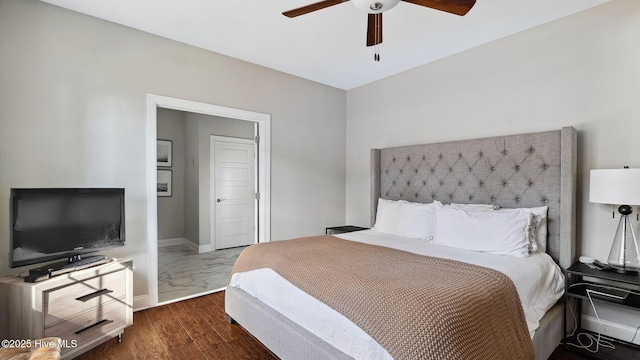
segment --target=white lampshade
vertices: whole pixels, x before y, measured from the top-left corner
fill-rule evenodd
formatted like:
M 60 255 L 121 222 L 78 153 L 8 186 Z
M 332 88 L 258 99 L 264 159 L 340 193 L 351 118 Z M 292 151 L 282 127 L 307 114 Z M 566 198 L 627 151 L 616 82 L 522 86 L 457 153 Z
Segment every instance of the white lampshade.
M 640 205 L 640 169 L 599 169 L 590 171 L 589 201 L 593 203 L 597 203 L 617 205 Z
M 358 9 L 364 12 L 371 13 L 371 14 L 384 12 L 396 6 L 401 0 L 351 0 L 352 4 Z

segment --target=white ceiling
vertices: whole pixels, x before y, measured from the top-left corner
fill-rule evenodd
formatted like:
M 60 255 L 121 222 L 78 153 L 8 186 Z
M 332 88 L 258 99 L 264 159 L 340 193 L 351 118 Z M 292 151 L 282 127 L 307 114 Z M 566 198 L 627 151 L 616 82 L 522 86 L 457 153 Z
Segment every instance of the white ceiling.
M 403 2 L 383 14 L 383 42 L 379 48 L 381 62 L 373 62 L 374 47 L 365 47 L 367 16 L 348 2 L 294 18 L 284 17 L 281 12 L 319 1 L 313 0 L 40 0 L 52 4 L 260 65 L 338 88 L 348 90 L 439 59 L 610 1 L 606 0 L 478 0 L 466 16 L 462 17 Z

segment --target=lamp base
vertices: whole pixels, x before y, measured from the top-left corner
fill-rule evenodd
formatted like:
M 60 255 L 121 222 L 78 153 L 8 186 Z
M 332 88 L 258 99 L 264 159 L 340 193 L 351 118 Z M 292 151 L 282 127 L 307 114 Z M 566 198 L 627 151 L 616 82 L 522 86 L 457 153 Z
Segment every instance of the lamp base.
M 609 255 L 607 263 L 618 272 L 626 273 L 627 272 L 634 272 L 636 273 L 640 271 L 640 251 L 637 244 L 634 230 L 629 219 L 629 215 L 632 212 L 629 206 L 624 205 L 619 208 L 621 216 Z

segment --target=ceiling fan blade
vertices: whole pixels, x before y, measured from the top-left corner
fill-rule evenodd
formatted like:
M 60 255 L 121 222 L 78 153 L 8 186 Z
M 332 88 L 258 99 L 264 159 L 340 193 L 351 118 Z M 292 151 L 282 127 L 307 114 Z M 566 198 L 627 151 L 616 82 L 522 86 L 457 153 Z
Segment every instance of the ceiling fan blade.
M 286 16 L 291 18 L 306 14 L 315 11 L 322 9 L 339 4 L 343 2 L 350 1 L 348 0 L 325 0 L 305 6 L 281 13 Z
M 462 16 L 466 14 L 475 4 L 476 0 L 403 0 L 403 1 L 415 4 L 458 15 Z
M 382 43 L 382 13 L 376 13 L 374 14 L 368 14 L 367 39 L 367 46 L 373 46 Z

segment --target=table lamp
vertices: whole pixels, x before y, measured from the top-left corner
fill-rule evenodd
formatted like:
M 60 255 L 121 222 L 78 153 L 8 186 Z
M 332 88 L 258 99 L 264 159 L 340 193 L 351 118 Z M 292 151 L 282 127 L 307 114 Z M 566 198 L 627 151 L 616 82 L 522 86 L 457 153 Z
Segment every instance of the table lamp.
M 622 169 L 599 169 L 590 171 L 590 181 L 589 202 L 596 203 L 619 205 L 618 211 L 621 215 L 607 262 L 612 267 L 620 272 L 640 272 L 640 254 L 630 216 L 633 212 L 632 205 L 640 205 L 640 169 L 630 169 L 626 167 Z

